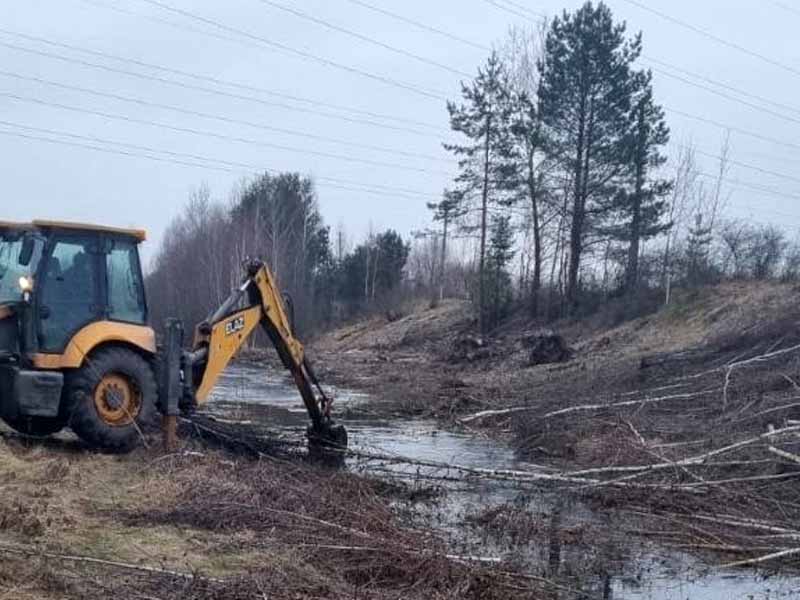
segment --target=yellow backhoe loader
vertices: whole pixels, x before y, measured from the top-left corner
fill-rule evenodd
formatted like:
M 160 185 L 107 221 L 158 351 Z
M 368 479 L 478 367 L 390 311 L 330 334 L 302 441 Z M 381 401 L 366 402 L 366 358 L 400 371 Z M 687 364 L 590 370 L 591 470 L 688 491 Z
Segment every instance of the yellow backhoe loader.
M 167 320 L 163 339 L 157 347 L 155 331 L 150 327 L 138 246 L 147 238 L 144 231 L 48 221 L 25 223 L 0 222 L 0 417 L 13 428 L 28 435 L 46 436 L 68 426 L 90 446 L 110 451 L 123 452 L 132 449 L 161 413 L 168 439 L 174 436 L 176 416 L 203 406 L 224 369 L 260 324 L 295 381 L 310 418 L 309 439 L 314 444 L 347 447 L 347 435 L 343 426 L 334 424 L 330 415 L 331 401 L 319 384 L 301 345 L 294 335 L 285 304 L 267 265 L 255 260 L 246 263 L 241 284 L 222 305 L 196 326 L 190 349 L 184 349 L 182 324 L 174 319 Z

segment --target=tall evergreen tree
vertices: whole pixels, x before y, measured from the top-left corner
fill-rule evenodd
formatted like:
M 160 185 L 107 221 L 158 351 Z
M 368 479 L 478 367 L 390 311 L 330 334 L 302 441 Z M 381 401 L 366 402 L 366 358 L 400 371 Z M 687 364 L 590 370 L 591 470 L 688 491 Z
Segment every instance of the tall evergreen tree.
M 494 51 L 483 68 L 479 68 L 477 77 L 468 84 L 462 82 L 463 104 L 448 102 L 447 107 L 450 117 L 451 128 L 469 139 L 466 144 L 444 144 L 445 148 L 459 157 L 459 174 L 456 179 L 461 199 L 474 192 L 480 196 L 480 223 L 478 227 L 480 236 L 478 276 L 478 313 L 480 330 L 485 331 L 486 291 L 485 274 L 488 216 L 490 207 L 508 200 L 507 191 L 512 185 L 509 157 L 511 150 L 511 142 L 508 131 L 510 106 L 508 96 L 506 71 L 497 55 Z
M 669 142 L 669 132 L 662 107 L 654 103 L 651 79 L 651 72 L 637 73 L 639 91 L 636 96 L 631 114 L 631 128 L 629 138 L 629 150 L 630 154 L 628 180 L 615 197 L 613 204 L 616 223 L 610 230 L 611 236 L 627 244 L 624 288 L 628 292 L 634 291 L 639 281 L 639 258 L 641 250 L 641 242 L 666 232 L 673 224 L 663 221 L 669 207 L 665 198 L 672 188 L 673 181 L 654 176 L 654 172 L 668 160 L 660 151 Z
M 571 220 L 569 227 L 569 258 L 567 272 L 566 299 L 571 310 L 578 302 L 580 270 L 587 237 L 602 221 L 604 210 L 628 164 L 627 137 L 635 82 L 631 72 L 631 64 L 640 56 L 641 36 L 626 40 L 624 24 L 615 24 L 610 9 L 602 2 L 595 6 L 589 1 L 573 14 L 566 13 L 554 19 L 546 38 L 544 58 L 540 62 L 540 106 L 542 121 L 548 136 L 550 150 L 563 167 L 564 179 L 571 181 L 569 209 Z

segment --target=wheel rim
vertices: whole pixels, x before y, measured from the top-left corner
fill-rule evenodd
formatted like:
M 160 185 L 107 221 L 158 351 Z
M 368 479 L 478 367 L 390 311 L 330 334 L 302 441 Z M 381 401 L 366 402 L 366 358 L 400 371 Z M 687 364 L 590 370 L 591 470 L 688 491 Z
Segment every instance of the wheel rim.
M 94 396 L 94 401 L 99 417 L 107 424 L 111 426 L 125 426 L 130 424 L 139 414 L 142 404 L 142 394 L 129 378 L 119 374 L 105 374 L 95 389 Z

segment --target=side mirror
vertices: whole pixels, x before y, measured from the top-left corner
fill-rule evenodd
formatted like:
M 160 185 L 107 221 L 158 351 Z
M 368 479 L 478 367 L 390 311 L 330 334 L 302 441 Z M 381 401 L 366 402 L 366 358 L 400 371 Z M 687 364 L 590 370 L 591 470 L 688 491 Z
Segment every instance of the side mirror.
M 25 267 L 29 266 L 35 249 L 35 238 L 29 234 L 25 234 L 22 240 L 22 244 L 19 255 L 18 260 L 19 265 Z

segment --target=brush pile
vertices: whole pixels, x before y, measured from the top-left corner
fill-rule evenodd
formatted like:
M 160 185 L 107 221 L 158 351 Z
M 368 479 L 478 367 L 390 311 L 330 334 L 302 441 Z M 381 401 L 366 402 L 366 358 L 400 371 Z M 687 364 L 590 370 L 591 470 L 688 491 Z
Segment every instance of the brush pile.
M 409 508 L 416 494 L 411 485 L 394 484 L 302 462 L 264 458 L 258 461 L 202 461 L 187 469 L 181 458 L 160 463 L 165 480 L 171 483 L 169 491 L 162 488 L 159 505 L 118 514 L 119 518 L 132 526 L 174 526 L 230 534 L 229 545 L 241 546 L 224 550 L 275 556 L 256 571 L 256 575 L 238 582 L 272 598 L 379 598 L 401 596 L 405 598 L 513 598 L 537 593 L 544 585 L 510 573 L 496 564 L 485 564 L 480 557 L 450 555 L 445 542 L 430 530 L 418 528 L 402 517 L 402 506 Z

